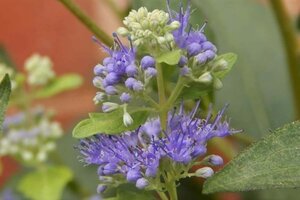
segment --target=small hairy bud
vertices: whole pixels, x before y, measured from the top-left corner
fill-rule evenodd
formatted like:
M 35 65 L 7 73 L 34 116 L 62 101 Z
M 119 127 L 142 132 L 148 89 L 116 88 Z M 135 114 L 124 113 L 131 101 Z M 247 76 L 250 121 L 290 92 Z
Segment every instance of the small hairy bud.
M 209 167 L 205 167 L 198 169 L 195 173 L 196 176 L 198 177 L 207 178 L 211 177 L 214 173 L 213 169 Z

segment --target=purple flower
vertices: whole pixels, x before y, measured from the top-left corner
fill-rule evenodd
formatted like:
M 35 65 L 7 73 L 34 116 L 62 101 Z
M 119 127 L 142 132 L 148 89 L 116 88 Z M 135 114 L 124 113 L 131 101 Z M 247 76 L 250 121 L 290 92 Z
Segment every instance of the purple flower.
M 169 159 L 174 165 L 178 164 L 182 164 L 186 165 L 197 160 L 198 157 L 206 154 L 206 144 L 208 140 L 214 137 L 222 137 L 239 132 L 231 129 L 226 121 L 222 121 L 222 116 L 225 109 L 221 110 L 216 116 L 213 121 L 210 121 L 211 117 L 210 111 L 206 119 L 202 119 L 195 117 L 199 106 L 199 102 L 195 109 L 190 113 L 184 113 L 182 105 L 178 113 L 170 112 L 168 116 L 167 129 L 163 132 L 161 127 L 160 122 L 157 118 L 149 120 L 139 128 L 133 131 L 123 133 L 120 135 L 113 135 L 99 134 L 81 140 L 78 148 L 83 157 L 83 161 L 87 164 L 93 164 L 98 165 L 98 176 L 107 175 L 113 177 L 120 174 L 130 182 L 136 182 L 137 188 L 145 188 L 149 183 L 149 179 L 157 176 L 161 159 Z M 221 163 L 221 159 L 213 156 L 211 160 L 215 165 Z M 212 173 L 208 172 L 201 175 L 206 176 Z
M 209 51 L 204 59 L 202 56 L 200 60 L 202 64 L 203 63 L 207 62 L 215 58 L 217 50 L 215 46 L 210 42 L 207 39 L 203 32 L 206 25 L 206 23 L 198 30 L 192 29 L 189 27 L 189 23 L 191 11 L 190 1 L 188 1 L 188 4 L 186 10 L 184 11 L 182 3 L 181 3 L 179 12 L 171 11 L 169 5 L 169 0 L 168 3 L 168 7 L 169 13 L 171 17 L 171 21 L 170 23 L 174 21 L 179 21 L 181 25 L 179 29 L 173 31 L 173 35 L 176 43 L 178 47 L 187 51 L 187 56 L 192 57 L 196 56 L 200 53 L 205 53 L 203 52 Z

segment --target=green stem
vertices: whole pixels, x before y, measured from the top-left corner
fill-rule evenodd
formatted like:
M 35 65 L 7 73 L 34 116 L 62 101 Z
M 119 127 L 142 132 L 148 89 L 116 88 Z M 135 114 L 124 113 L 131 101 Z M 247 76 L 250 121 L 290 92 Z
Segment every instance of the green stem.
M 184 77 L 180 76 L 175 87 L 168 100 L 166 104 L 167 109 L 168 109 L 172 106 L 173 106 L 175 102 L 178 98 L 182 90 L 185 86 L 186 80 Z
M 157 191 L 157 193 L 161 199 L 162 200 L 168 200 L 168 198 L 164 192 L 161 192 Z
M 177 194 L 177 190 L 175 181 L 172 181 L 168 190 L 170 196 L 170 200 L 177 200 L 178 199 Z
M 107 35 L 103 30 L 98 27 L 96 23 L 89 18 L 76 4 L 74 4 L 72 0 L 57 0 L 59 1 L 75 16 L 93 33 L 94 33 L 96 37 L 97 37 L 105 44 L 109 46 L 113 46 L 113 42 L 110 36 Z
M 300 117 L 300 57 L 298 49 L 297 36 L 296 32 L 292 24 L 290 17 L 282 0 L 271 0 L 270 2 L 272 6 L 275 15 L 283 38 L 286 51 L 286 53 L 289 65 L 289 70 L 293 88 L 298 118 Z
M 157 86 L 159 99 L 160 113 L 160 120 L 162 127 L 163 130 L 166 130 L 167 122 L 167 113 L 168 111 L 166 107 L 165 106 L 166 101 L 165 90 L 163 75 L 162 66 L 159 64 L 156 65 L 157 73 Z
M 116 3 L 112 0 L 106 0 L 107 3 L 111 10 L 122 20 L 125 16 L 124 12 L 123 12 L 117 7 Z

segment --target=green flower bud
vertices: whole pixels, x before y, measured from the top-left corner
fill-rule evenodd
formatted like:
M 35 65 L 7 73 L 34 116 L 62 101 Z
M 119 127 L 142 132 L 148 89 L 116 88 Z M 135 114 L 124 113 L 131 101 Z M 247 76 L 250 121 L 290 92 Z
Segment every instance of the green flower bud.
M 130 126 L 133 122 L 133 120 L 129 113 L 125 112 L 123 116 L 123 122 L 126 127 Z
M 118 33 L 123 36 L 130 36 L 133 42 L 136 46 L 145 45 L 153 47 L 157 45 L 163 48 L 170 46 L 166 43 L 172 43 L 174 40 L 172 33 L 172 31 L 180 27 L 180 23 L 178 21 L 174 21 L 170 24 L 168 24 L 170 20 L 169 14 L 161 10 L 156 9 L 150 12 L 144 7 L 137 10 L 132 10 L 129 14 L 124 20 L 123 22 L 126 27 L 122 27 L 118 29 Z
M 206 72 L 200 76 L 197 81 L 199 82 L 206 83 L 207 83 L 207 84 L 212 82 L 213 78 L 210 72 Z

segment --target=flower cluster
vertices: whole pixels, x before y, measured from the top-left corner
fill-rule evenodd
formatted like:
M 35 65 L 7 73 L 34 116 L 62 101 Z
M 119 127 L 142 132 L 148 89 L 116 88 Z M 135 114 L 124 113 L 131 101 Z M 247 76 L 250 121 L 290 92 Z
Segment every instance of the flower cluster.
M 142 7 L 137 10 L 132 10 L 123 22 L 126 28 L 123 27 L 119 28 L 117 32 L 123 36 L 131 36 L 135 46 L 139 46 L 143 45 L 150 46 L 154 46 L 160 45 L 160 47 L 165 46 L 170 47 L 174 40 L 172 33 L 172 31 L 180 27 L 180 23 L 174 20 L 170 23 L 170 19 L 169 14 L 161 10 L 156 9 L 151 12 L 149 12 L 146 7 Z
M 40 54 L 33 54 L 32 56 L 28 58 L 25 62 L 25 69 L 28 73 L 28 84 L 35 86 L 41 86 L 45 85 L 51 80 L 55 77 L 55 73 L 52 69 L 53 64 L 52 63 L 49 57 L 38 55 Z
M 25 162 L 30 163 L 44 162 L 47 158 L 47 154 L 55 149 L 55 142 L 62 134 L 62 130 L 59 124 L 55 122 L 50 121 L 48 116 L 40 109 L 36 109 L 29 113 L 19 113 L 12 116 L 6 117 L 3 126 L 3 135 L 0 136 L 0 156 L 9 155 L 13 156 Z
M 115 47 L 111 49 L 102 44 L 95 39 L 110 56 L 104 59 L 102 64 L 97 64 L 94 68 L 94 72 L 95 76 L 93 80 L 94 86 L 102 90 L 101 92 L 97 92 L 96 96 L 94 97 L 94 101 L 96 104 L 104 101 L 103 108 L 102 106 L 104 112 L 108 112 L 113 110 L 118 107 L 118 104 L 107 102 L 105 102 L 110 96 L 118 96 L 121 104 L 127 104 L 131 101 L 134 94 L 140 94 L 144 92 L 145 88 L 149 82 L 152 77 L 155 77 L 157 72 L 155 66 L 155 61 L 153 57 L 146 55 L 139 61 L 136 58 L 136 54 L 135 50 L 131 44 L 131 49 L 122 44 L 117 35 L 118 34 L 114 34 L 115 42 Z
M 199 157 L 206 154 L 206 144 L 208 140 L 214 137 L 223 137 L 238 132 L 229 128 L 228 122 L 221 120 L 224 109 L 217 114 L 214 120 L 210 123 L 211 115 L 209 113 L 206 119 L 202 119 L 195 117 L 198 106 L 190 113 L 185 113 L 182 105 L 179 112 L 169 113 L 168 121 L 166 130 L 162 131 L 160 122 L 158 118 L 150 119 L 138 129 L 134 131 L 126 132 L 118 136 L 98 134 L 90 138 L 82 139 L 78 147 L 86 164 L 91 164 L 98 165 L 98 173 L 101 183 L 98 188 L 98 192 L 103 192 L 108 186 L 115 185 L 123 180 L 135 183 L 137 188 L 143 189 L 144 188 L 151 189 L 160 187 L 164 189 L 163 183 L 159 182 L 164 170 L 163 162 L 169 162 L 168 167 L 173 167 L 175 182 L 179 179 L 191 175 L 187 173 Z M 218 156 L 210 156 L 204 159 L 204 164 L 218 165 L 222 164 L 222 158 Z M 206 167 L 196 172 L 194 176 L 200 176 L 206 178 L 210 176 L 213 172 L 211 168 Z

